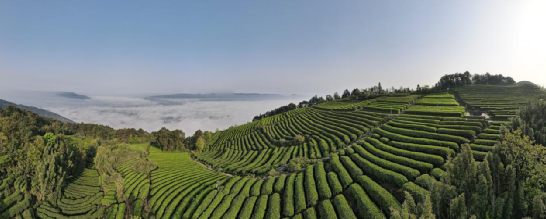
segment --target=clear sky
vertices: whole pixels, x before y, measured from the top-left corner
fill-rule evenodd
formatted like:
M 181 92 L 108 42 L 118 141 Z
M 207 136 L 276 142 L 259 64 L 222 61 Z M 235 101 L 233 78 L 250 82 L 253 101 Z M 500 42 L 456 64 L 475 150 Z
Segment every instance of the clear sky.
M 326 94 L 346 88 L 367 87 L 381 82 L 386 87 L 395 86 L 414 87 L 418 84 L 433 84 L 444 74 L 460 72 L 503 74 L 511 76 L 516 80 L 529 80 L 546 86 L 546 1 L 444 1 L 428 0 L 406 1 L 297 1 L 290 0 L 266 1 L 44 1 L 0 0 L 0 92 L 15 90 L 72 91 L 87 94 L 120 94 L 222 92 L 226 91 L 271 93 Z

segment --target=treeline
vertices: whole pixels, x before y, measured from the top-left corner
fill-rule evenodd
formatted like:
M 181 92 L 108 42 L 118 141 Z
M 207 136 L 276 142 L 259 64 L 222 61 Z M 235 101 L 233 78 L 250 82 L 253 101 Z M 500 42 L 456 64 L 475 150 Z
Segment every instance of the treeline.
M 445 173 L 437 180 L 427 174 L 417 178 L 415 182 L 425 187 L 429 192 L 423 192 L 419 194 L 406 194 L 407 198 L 401 210 L 391 209 L 393 218 L 430 218 L 431 213 L 438 218 L 534 218 L 538 219 L 546 217 L 546 147 L 532 139 L 541 139 L 536 136 L 530 137 L 536 124 L 541 124 L 544 117 L 544 101 L 539 101 L 521 109 L 526 113 L 520 113 L 513 121 L 511 128 L 503 127 L 501 139 L 481 163 L 474 159 L 471 147 L 467 144 L 463 145 L 459 154 L 445 165 Z
M 344 100 L 363 100 L 372 99 L 382 95 L 393 93 L 406 93 L 413 92 L 413 89 L 400 87 L 399 90 L 393 87 L 390 89 L 383 89 L 381 83 L 378 83 L 378 85 L 372 87 L 360 89 L 361 88 L 355 88 L 351 91 L 345 89 L 341 96 L 336 92 L 332 95 L 327 95 L 324 97 L 316 95 L 311 98 L 307 100 L 302 101 L 297 104 L 291 103 L 285 106 L 280 107 L 254 117 L 253 121 L 283 113 L 296 109 L 300 108 L 309 107 L 322 103 L 326 102 Z
M 253 118 L 253 121 L 258 120 L 262 118 L 269 117 L 278 114 L 290 111 L 291 110 L 299 108 L 293 103 L 291 103 L 285 106 L 282 106 L 273 110 L 269 111 L 268 110 L 265 114 L 261 114 Z
M 443 90 L 453 88 L 475 84 L 500 85 L 512 85 L 516 83 L 511 77 L 505 77 L 501 74 L 497 75 L 491 75 L 490 73 L 482 74 L 475 74 L 473 75 L 467 71 L 462 73 L 449 74 L 442 76 L 435 86 L 435 89 L 439 90 Z
M 150 133 L 153 136 L 154 140 L 152 144 L 165 151 L 187 151 L 191 150 L 202 151 L 209 145 L 213 142 L 213 133 L 209 131 L 205 131 L 197 130 L 193 135 L 189 137 L 185 137 L 185 133 L 179 129 L 171 131 L 164 127 L 158 131 Z

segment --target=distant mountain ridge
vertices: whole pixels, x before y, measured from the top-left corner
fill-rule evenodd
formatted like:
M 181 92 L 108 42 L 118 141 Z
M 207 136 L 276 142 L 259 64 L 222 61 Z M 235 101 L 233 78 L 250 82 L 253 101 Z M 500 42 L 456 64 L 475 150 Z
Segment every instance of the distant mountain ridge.
M 17 104 L 4 100 L 0 99 L 0 108 L 5 108 L 9 106 L 14 106 L 18 108 L 27 110 L 35 113 L 41 116 L 47 117 L 64 122 L 74 123 L 75 122 L 58 114 L 42 109 L 36 107 L 23 105 Z
M 57 95 L 63 97 L 73 99 L 91 99 L 91 98 L 85 95 L 81 95 L 73 92 L 61 92 L 57 93 Z
M 298 96 L 298 95 L 293 94 L 289 96 L 286 96 L 278 94 L 272 94 L 250 93 L 216 93 L 198 94 L 180 93 L 178 94 L 158 95 L 146 97 L 145 99 L 203 99 L 279 99 L 290 98 Z

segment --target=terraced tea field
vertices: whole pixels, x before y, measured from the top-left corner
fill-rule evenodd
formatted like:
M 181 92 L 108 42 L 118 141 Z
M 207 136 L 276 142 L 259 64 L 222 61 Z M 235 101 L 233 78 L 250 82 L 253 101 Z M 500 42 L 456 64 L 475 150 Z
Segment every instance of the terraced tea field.
M 455 89 L 455 91 L 461 99 L 466 105 L 467 108 L 480 110 L 488 113 L 497 120 L 507 120 L 515 116 L 516 110 L 523 105 L 525 105 L 534 100 L 546 98 L 543 92 L 541 92 L 539 87 L 531 85 L 503 86 L 485 85 L 472 85 Z
M 429 193 L 430 181 L 438 181 L 445 173 L 443 169 L 447 159 L 456 155 L 463 144 L 469 144 L 476 159 L 482 161 L 498 140 L 502 123 L 479 119 L 462 117 L 466 112 L 451 93 L 437 93 L 428 95 L 387 96 L 365 101 L 343 101 L 320 104 L 314 107 L 301 108 L 228 129 L 214 135 L 214 140 L 203 153 L 165 152 L 151 146 L 148 158 L 158 166 L 149 177 L 134 170 L 135 163 L 129 162 L 123 164 L 118 168 L 124 179 L 124 197 L 131 205 L 116 202 L 115 188 L 109 188 L 105 194 L 98 185 L 96 171 L 89 169 L 63 189 L 63 194 L 52 202 L 44 202 L 37 208 L 38 216 L 44 218 L 121 218 L 125 215 L 155 218 L 220 218 L 224 219 L 237 218 L 390 218 L 390 208 L 400 209 L 406 191 L 418 198 Z M 456 90 L 462 101 L 470 107 L 487 110 L 498 118 L 509 115 L 512 108 L 526 103 L 527 99 L 519 99 L 514 96 L 502 96 L 496 92 L 526 92 L 527 87 L 515 87 L 469 86 Z M 314 163 L 294 172 L 287 171 L 286 166 L 292 159 L 307 157 Z M 280 175 L 268 177 L 271 168 L 281 171 Z M 23 198 L 15 193 L 15 198 L 5 197 L 4 202 Z M 1 187 L 9 183 L 9 179 L 5 179 Z M 497 100 L 504 104 L 492 104 Z
M 37 209 L 37 215 L 41 218 L 101 218 L 115 216 L 115 218 L 123 218 L 125 207 L 123 206 L 119 207 L 119 212 L 106 214 L 106 206 L 101 204 L 103 199 L 112 199 L 112 194 L 115 193 L 115 189 L 110 189 L 108 195 L 104 196 L 99 185 L 98 179 L 99 175 L 96 170 L 86 169 L 83 173 L 72 182 L 69 183 L 67 187 L 64 187 L 62 196 L 55 199 L 43 202 Z

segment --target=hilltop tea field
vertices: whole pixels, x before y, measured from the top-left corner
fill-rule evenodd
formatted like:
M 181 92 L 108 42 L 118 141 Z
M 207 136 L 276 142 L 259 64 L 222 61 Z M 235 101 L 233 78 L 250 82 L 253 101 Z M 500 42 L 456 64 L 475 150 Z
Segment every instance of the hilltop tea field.
M 534 85 L 469 85 L 447 90 L 421 92 L 385 93 L 364 100 L 348 97 L 290 110 L 213 133 L 201 149 L 167 150 L 157 145 L 162 143 L 177 144 L 175 135 L 137 143 L 131 140 L 114 148 L 105 148 L 109 140 L 99 143 L 88 136 L 83 138 L 68 134 L 57 134 L 57 138 L 76 138 L 80 145 L 91 148 L 93 144 L 104 145 L 94 149 L 95 157 L 80 164 L 75 160 L 65 165 L 66 159 L 60 156 L 42 165 L 45 180 L 55 181 L 48 174 L 58 173 L 68 175 L 72 167 L 74 172 L 61 183 L 56 180 L 50 191 L 37 198 L 37 188 L 50 184 L 38 182 L 21 166 L 10 167 L 7 156 L 0 157 L 3 166 L 0 184 L 0 218 L 155 218 L 216 219 L 255 218 L 278 219 L 285 218 L 308 219 L 322 218 L 356 219 L 409 218 L 402 215 L 425 215 L 421 218 L 434 218 L 434 214 L 426 216 L 425 211 L 434 212 L 437 218 L 454 218 L 452 210 L 442 210 L 446 204 L 448 209 L 456 208 L 455 202 L 466 187 L 454 178 L 458 163 L 465 159 L 475 166 L 474 173 L 467 169 L 459 170 L 470 176 L 496 173 L 484 165 L 495 162 L 496 147 L 503 139 L 503 130 L 510 127 L 520 108 L 545 98 L 546 94 Z M 72 149 L 60 145 L 49 147 L 50 134 L 41 145 L 52 154 Z M 503 175 L 492 175 L 509 183 L 511 170 L 502 166 Z M 507 215 L 502 210 L 490 208 L 484 215 Z M 66 157 L 80 156 L 83 150 L 75 150 Z M 452 201 L 436 196 L 439 191 Z M 475 203 L 475 195 L 466 200 Z M 480 176 L 475 184 L 481 186 Z M 54 165 L 66 166 L 65 170 Z M 492 187 L 495 180 L 489 179 Z

